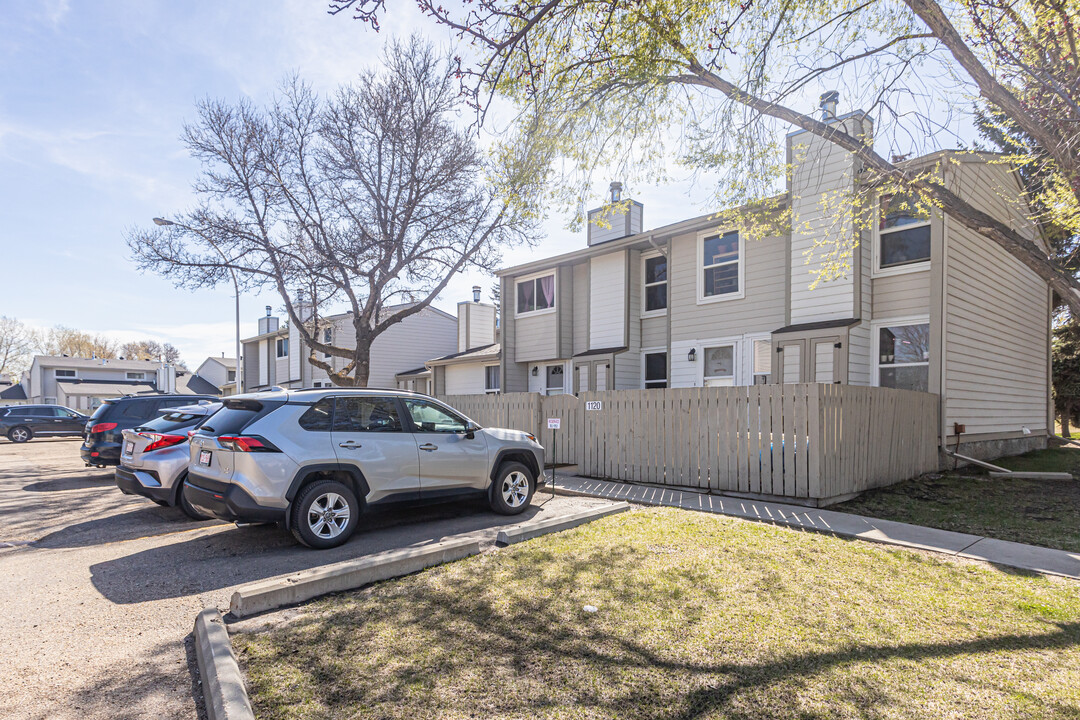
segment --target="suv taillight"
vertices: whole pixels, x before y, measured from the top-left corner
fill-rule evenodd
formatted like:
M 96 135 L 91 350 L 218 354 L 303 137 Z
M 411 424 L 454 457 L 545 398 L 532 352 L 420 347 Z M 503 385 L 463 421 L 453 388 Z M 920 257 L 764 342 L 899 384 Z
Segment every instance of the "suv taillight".
M 240 452 L 280 452 L 280 450 L 266 439 L 259 436 L 219 436 L 217 439 L 218 443 L 227 449 Z
M 183 435 L 144 433 L 143 436 L 152 440 L 143 451 L 145 453 L 177 445 L 187 440 L 187 437 Z
M 117 427 L 117 423 L 110 423 L 106 422 L 104 423 L 98 423 L 92 426 L 90 430 L 91 433 L 100 433 L 109 431 L 114 429 Z

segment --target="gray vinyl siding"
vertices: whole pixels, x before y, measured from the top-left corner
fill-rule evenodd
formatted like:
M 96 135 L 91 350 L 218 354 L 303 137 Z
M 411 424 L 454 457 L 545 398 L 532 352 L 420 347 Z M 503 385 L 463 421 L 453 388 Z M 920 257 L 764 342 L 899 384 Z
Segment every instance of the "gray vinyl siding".
M 874 278 L 872 282 L 873 308 L 873 318 L 884 319 L 928 314 L 930 309 L 930 269 L 906 274 Z
M 642 389 L 641 375 L 641 355 L 637 352 L 624 352 L 616 355 L 614 361 L 614 390 L 621 390 Z
M 770 332 L 785 325 L 785 277 L 787 242 L 785 237 L 774 237 L 761 240 L 747 238 L 745 243 L 744 298 L 697 305 L 697 234 L 687 234 L 673 238 L 670 244 L 668 295 L 672 342 L 702 338 L 723 337 L 750 332 Z M 643 347 L 667 346 L 666 338 L 659 338 L 658 343 L 643 339 Z
M 501 296 L 503 300 L 501 335 L 502 354 L 501 359 L 501 382 L 502 392 L 524 392 L 528 390 L 528 372 L 526 364 L 517 362 L 517 332 L 518 322 L 512 310 L 516 301 L 514 278 L 504 276 L 501 280 Z
M 572 267 L 560 267 L 557 271 L 557 296 L 556 310 L 559 326 L 559 341 L 558 356 L 563 357 L 571 357 L 574 353 L 574 301 L 575 297 L 574 284 L 574 272 Z
M 641 347 L 641 325 L 640 318 L 642 303 L 642 268 L 641 251 L 631 250 L 628 253 L 628 300 L 627 315 L 628 321 L 627 346 L 631 351 L 635 351 Z
M 593 257 L 590 262 L 590 298 L 589 335 L 590 349 L 596 349 L 622 346 L 625 342 L 627 315 L 627 284 L 626 251 L 621 250 L 612 253 Z
M 558 357 L 556 342 L 557 313 L 547 313 L 533 316 L 526 316 L 515 318 L 515 336 L 516 342 L 514 360 L 518 362 L 525 362 L 554 359 Z
M 243 384 L 245 389 L 255 387 L 259 385 L 259 370 L 258 353 L 259 343 L 254 342 L 250 343 L 244 343 L 242 349 L 244 361 L 243 364 Z
M 1038 435 L 1047 431 L 1049 299 L 1046 283 L 998 246 L 949 219 L 946 250 L 944 333 L 945 352 L 944 393 L 946 433 L 950 433 L 954 423 L 965 423 L 967 436 L 983 433 L 1019 433 L 1024 426 Z M 1011 214 L 1001 201 L 1002 194 L 1019 190 L 999 167 L 965 162 L 948 173 L 951 187 L 979 208 L 1009 222 Z
M 658 316 L 656 317 L 644 318 L 640 320 L 641 334 L 640 347 L 651 347 L 666 346 L 667 342 L 667 316 Z
M 588 330 L 589 266 L 587 261 L 573 266 L 573 302 L 572 325 L 573 354 L 584 352 L 588 350 Z

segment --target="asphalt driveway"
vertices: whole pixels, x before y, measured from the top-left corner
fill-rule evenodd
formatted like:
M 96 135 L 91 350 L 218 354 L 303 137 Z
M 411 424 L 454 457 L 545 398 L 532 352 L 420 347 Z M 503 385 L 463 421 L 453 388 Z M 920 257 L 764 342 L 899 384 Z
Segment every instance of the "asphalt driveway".
M 493 543 L 498 529 L 530 517 L 558 515 L 607 502 L 541 494 L 526 515 L 508 520 L 473 502 L 372 514 L 361 532 L 341 548 L 318 552 L 299 547 L 285 531 L 272 526 L 238 528 L 227 523 L 188 521 L 180 511 L 121 494 L 112 483 L 112 471 L 84 467 L 78 456 L 78 439 L 47 439 L 19 445 L 0 440 L 0 607 L 4 619 L 0 636 L 0 714 L 14 718 L 192 718 L 199 714 L 200 693 L 189 638 L 195 614 L 207 605 L 227 608 L 232 589 L 248 582 L 389 549 L 433 541 L 449 535 L 476 533 L 485 544 Z

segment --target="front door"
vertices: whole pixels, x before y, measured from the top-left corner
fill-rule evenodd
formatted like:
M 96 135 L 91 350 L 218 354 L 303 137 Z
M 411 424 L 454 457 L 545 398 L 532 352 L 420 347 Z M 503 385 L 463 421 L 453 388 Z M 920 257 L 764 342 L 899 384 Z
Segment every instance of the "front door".
M 489 485 L 486 437 L 481 433 L 470 433 L 465 419 L 439 403 L 423 399 L 402 398 L 413 427 L 414 435 L 419 451 L 421 490 L 422 497 L 431 498 L 453 494 L 471 489 L 484 490 Z
M 384 500 L 415 500 L 419 498 L 421 486 L 417 442 L 403 422 L 399 406 L 395 398 L 372 396 L 336 397 L 331 438 L 338 462 L 358 467 L 369 485 L 368 503 Z

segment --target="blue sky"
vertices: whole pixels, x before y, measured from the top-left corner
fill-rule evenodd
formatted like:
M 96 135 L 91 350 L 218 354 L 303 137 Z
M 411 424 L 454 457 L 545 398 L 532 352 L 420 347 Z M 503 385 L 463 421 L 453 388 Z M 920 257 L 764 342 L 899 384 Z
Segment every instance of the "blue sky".
M 412 2 L 395 2 L 378 35 L 350 18 L 328 16 L 322 0 L 184 0 L 44 0 L 8 3 L 0 17 L 0 295 L 0 313 L 42 328 L 61 324 L 126 340 L 149 337 L 175 344 L 193 368 L 208 355 L 233 354 L 233 303 L 230 287 L 195 293 L 176 289 L 160 277 L 140 274 L 128 257 L 124 231 L 192 205 L 190 185 L 198 169 L 178 140 L 184 122 L 193 119 L 195 103 L 206 96 L 267 101 L 285 75 L 295 72 L 323 92 L 353 79 L 358 70 L 377 61 L 384 40 L 420 29 L 438 43 L 448 43 L 448 35 L 418 15 Z M 709 184 L 687 180 L 635 194 L 645 205 L 645 226 L 654 227 L 703 212 Z M 536 247 L 504 251 L 506 266 L 583 247 L 584 233 L 563 230 L 565 218 L 554 215 L 546 225 L 547 234 Z M 488 290 L 493 279 L 475 271 L 458 277 L 437 304 L 450 312 L 476 283 Z M 265 305 L 280 306 L 280 299 L 271 294 L 241 296 L 242 335 L 252 335 Z

